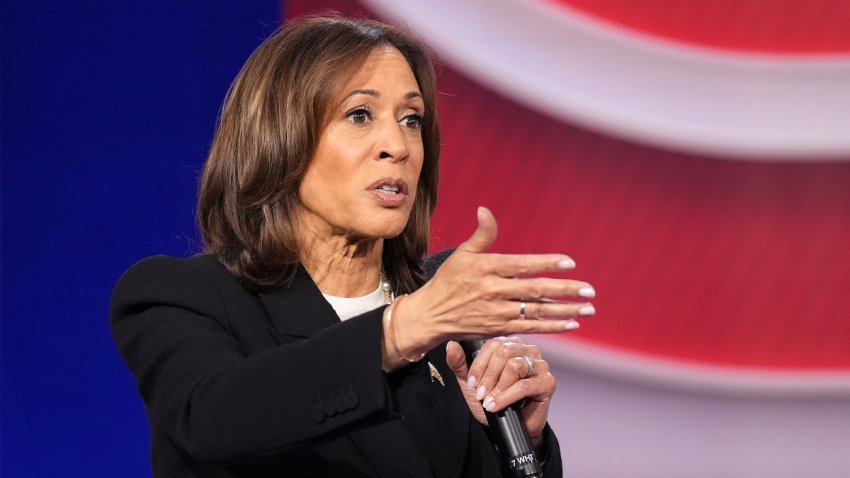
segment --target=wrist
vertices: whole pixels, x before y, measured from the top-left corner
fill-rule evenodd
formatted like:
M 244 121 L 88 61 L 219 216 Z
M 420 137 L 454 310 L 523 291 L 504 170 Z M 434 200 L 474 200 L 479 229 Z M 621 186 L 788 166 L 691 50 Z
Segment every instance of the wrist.
M 404 364 L 395 353 L 392 345 L 389 339 L 389 335 L 387 331 L 386 316 L 388 307 L 385 306 L 382 317 L 381 350 L 381 367 L 384 372 L 388 373 L 393 372 L 403 366 Z
M 552 445 L 550 437 L 552 433 L 547 422 L 537 435 L 536 438 L 531 438 L 534 449 L 538 459 L 542 464 L 548 457 Z
M 415 330 L 411 330 L 406 326 L 410 323 L 405 320 L 405 325 L 400 326 L 402 316 L 399 312 L 400 305 L 407 296 L 403 295 L 398 297 L 384 310 L 383 321 L 383 367 L 385 371 L 391 371 L 408 364 L 417 362 L 424 358 L 427 348 L 419 343 L 414 339 L 417 335 Z M 405 339 L 399 336 L 400 331 L 404 332 Z
M 396 300 L 391 323 L 393 336 L 401 354 L 409 362 L 415 362 L 421 360 L 425 355 L 431 346 L 423 330 L 419 321 L 414 319 L 416 312 L 416 307 L 409 307 L 416 302 L 410 302 L 409 296 L 405 295 Z M 398 300 L 404 297 L 404 301 Z

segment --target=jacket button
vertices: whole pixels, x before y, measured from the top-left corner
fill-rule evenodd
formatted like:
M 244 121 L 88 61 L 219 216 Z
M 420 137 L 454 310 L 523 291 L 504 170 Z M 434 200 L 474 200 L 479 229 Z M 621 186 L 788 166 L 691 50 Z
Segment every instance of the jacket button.
M 323 404 L 320 399 L 312 408 L 311 415 L 314 421 L 318 423 L 322 423 L 326 417 Z
M 324 402 L 324 411 L 326 416 L 329 417 L 336 415 L 336 411 L 334 402 L 333 397 L 328 397 Z
M 344 396 L 341 390 L 337 395 L 334 400 L 335 406 L 335 411 L 338 413 L 344 413 L 349 409 L 345 405 L 344 400 Z
M 359 403 L 359 396 L 354 390 L 353 386 L 349 385 L 347 390 L 345 393 L 343 398 L 345 407 L 350 410 L 356 408 Z

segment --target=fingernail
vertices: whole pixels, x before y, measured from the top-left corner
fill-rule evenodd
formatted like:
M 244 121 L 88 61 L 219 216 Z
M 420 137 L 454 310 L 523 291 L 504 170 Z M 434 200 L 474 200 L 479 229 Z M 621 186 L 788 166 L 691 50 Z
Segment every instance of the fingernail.
M 477 389 L 476 396 L 476 400 L 480 400 L 484 398 L 486 391 L 485 387 L 482 385 Z
M 591 287 L 583 287 L 578 290 L 578 294 L 580 297 L 587 298 L 594 298 L 596 294 L 595 295 L 595 290 Z
M 568 258 L 569 259 L 560 260 L 562 261 L 558 262 L 558 267 L 562 269 L 571 269 L 575 268 L 576 264 L 573 260 Z
M 579 314 L 582 316 L 590 316 L 595 314 L 595 308 L 591 305 L 586 305 L 588 306 L 584 306 L 579 309 Z
M 467 384 L 469 390 L 473 390 L 475 387 L 476 382 L 476 378 L 473 376 L 471 375 L 468 377 Z
M 494 407 L 494 398 L 492 397 L 487 397 L 487 398 L 482 404 L 483 408 L 487 410 L 487 411 L 491 411 Z
M 580 323 L 574 320 L 566 320 L 564 326 L 565 330 L 574 330 L 580 327 Z

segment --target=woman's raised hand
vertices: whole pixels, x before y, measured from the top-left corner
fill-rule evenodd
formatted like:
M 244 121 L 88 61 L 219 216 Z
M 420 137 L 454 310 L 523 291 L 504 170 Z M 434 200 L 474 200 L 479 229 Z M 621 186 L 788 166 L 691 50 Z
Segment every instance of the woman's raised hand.
M 574 260 L 563 254 L 495 254 L 487 252 L 497 237 L 496 220 L 488 209 L 481 206 L 478 210 L 478 227 L 467 241 L 461 244 L 443 264 L 431 280 L 401 303 L 394 313 L 397 333 L 396 344 L 408 357 L 429 349 L 446 340 L 466 340 L 518 334 L 561 332 L 578 328 L 575 318 L 593 315 L 596 311 L 586 300 L 596 296 L 591 284 L 576 280 L 541 277 L 523 277 L 531 274 L 560 273 L 575 268 Z

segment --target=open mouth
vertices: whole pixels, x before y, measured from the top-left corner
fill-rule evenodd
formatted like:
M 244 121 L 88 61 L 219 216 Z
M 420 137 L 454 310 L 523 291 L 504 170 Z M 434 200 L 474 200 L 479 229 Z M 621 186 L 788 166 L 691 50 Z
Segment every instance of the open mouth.
M 386 178 L 382 178 L 371 185 L 370 189 L 383 194 L 390 195 L 403 195 L 407 194 L 407 187 L 405 181 L 402 179 Z
M 407 185 L 405 181 L 401 178 L 397 179 L 388 177 L 377 181 L 369 187 L 369 191 L 378 201 L 381 206 L 392 208 L 400 207 L 408 202 Z
M 384 193 L 394 195 L 399 193 L 401 189 L 397 186 L 388 184 L 386 184 L 379 187 L 378 190 Z

